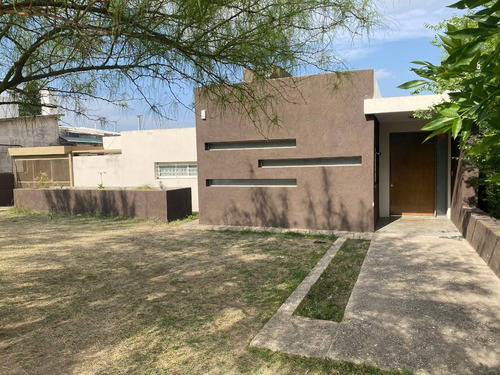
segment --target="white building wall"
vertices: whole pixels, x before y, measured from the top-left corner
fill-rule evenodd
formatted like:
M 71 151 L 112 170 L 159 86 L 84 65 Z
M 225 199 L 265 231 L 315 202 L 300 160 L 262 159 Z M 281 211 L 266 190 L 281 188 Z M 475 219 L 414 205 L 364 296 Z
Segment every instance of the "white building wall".
M 101 182 L 101 173 L 104 187 L 136 187 L 147 185 L 163 189 L 183 187 L 190 187 L 192 192 L 192 203 L 193 211 L 198 211 L 198 186 L 196 177 L 182 178 L 167 178 L 157 179 L 155 167 L 157 163 L 165 162 L 170 163 L 179 162 L 196 163 L 196 129 L 192 128 L 164 129 L 123 132 L 120 137 L 104 137 L 103 144 L 105 149 L 122 149 L 122 155 L 109 155 L 77 156 L 73 157 L 74 181 L 74 186 L 96 188 Z
M 19 117 L 19 112 L 18 105 L 16 104 L 1 104 L 1 102 L 8 102 L 12 100 L 11 98 L 4 97 L 0 97 L 0 118 L 8 118 Z
M 108 136 L 104 136 L 103 139 L 103 145 L 104 149 L 122 149 L 122 147 L 121 136 L 114 136 L 110 137 Z
M 124 169 L 122 155 L 94 155 L 90 156 L 74 156 L 73 159 L 74 186 L 76 187 L 97 188 L 100 183 L 101 185 L 101 172 L 102 174 L 102 184 L 106 187 L 125 187 L 122 182 L 123 180 L 122 174 Z

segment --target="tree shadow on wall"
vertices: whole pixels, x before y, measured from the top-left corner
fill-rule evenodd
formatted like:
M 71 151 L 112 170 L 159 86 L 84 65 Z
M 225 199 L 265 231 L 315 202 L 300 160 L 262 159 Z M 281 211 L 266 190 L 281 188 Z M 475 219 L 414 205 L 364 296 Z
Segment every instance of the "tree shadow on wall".
M 107 191 L 85 190 L 44 190 L 44 196 L 48 206 L 49 211 L 55 213 L 64 213 L 73 215 L 84 214 L 95 214 L 109 216 L 137 217 L 136 203 L 136 196 L 126 191 Z
M 354 206 L 353 201 L 347 204 L 341 199 L 335 199 L 336 196 L 342 196 L 337 192 L 341 190 L 336 187 L 335 183 L 329 179 L 326 167 L 322 167 L 322 180 L 321 189 L 315 188 L 313 190 L 309 184 L 304 185 L 307 197 L 305 201 L 306 210 L 305 211 L 305 221 L 307 226 L 311 228 L 348 231 L 371 231 L 373 224 L 372 219 L 373 215 L 372 210 L 361 198 L 356 198 L 357 202 Z
M 223 223 L 228 225 L 243 226 L 277 227 L 288 228 L 297 226 L 297 221 L 290 219 L 290 205 L 289 188 L 285 187 L 281 188 L 251 187 L 247 205 L 245 198 L 242 206 L 240 203 L 241 199 L 236 202 L 232 199 L 228 208 L 224 211 L 221 218 Z M 249 172 L 249 177 L 253 179 L 258 178 L 253 166 L 250 162 L 248 166 Z
M 316 186 L 312 187 L 309 183 L 299 180 L 299 184 L 293 192 L 287 187 L 279 188 L 273 187 L 265 188 L 257 187 L 251 188 L 248 195 L 243 194 L 236 200 L 229 201 L 219 221 L 228 225 L 245 226 L 261 226 L 265 227 L 300 228 L 351 231 L 373 231 L 373 216 L 372 207 L 367 205 L 361 198 L 356 198 L 356 202 L 343 203 L 340 193 L 336 195 L 337 186 L 329 178 L 326 168 L 322 168 L 321 188 Z
M 291 228 L 297 225 L 297 221 L 290 218 L 290 200 L 288 196 L 287 188 L 281 188 L 279 192 L 274 192 L 270 195 L 267 188 L 262 188 L 256 187 L 251 189 L 249 200 L 251 204 L 248 209 L 240 208 L 232 201 L 229 208 L 223 213 L 223 222 L 229 224 L 239 226 L 254 226 Z

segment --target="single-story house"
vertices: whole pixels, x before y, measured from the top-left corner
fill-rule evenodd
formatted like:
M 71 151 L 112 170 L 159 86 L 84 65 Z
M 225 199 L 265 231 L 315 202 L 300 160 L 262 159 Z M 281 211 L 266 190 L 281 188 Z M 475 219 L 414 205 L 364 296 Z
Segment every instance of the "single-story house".
M 394 215 L 450 216 L 455 164 L 452 160 L 457 148 L 447 135 L 425 141 L 427 134 L 420 130 L 426 121 L 413 117 L 415 110 L 428 108 L 444 98 L 436 95 L 394 98 L 381 98 L 373 70 L 359 70 L 340 76 L 335 73 L 270 79 L 267 83 L 270 91 L 280 86 L 280 94 L 275 97 L 273 104 L 280 124 L 264 129 L 237 108 L 222 107 L 199 89 L 195 91 L 200 224 L 209 224 L 360 231 L 365 232 L 373 231 L 379 218 Z M 249 79 L 241 85 L 254 85 L 251 74 L 244 74 Z
M 189 128 L 178 128 L 132 131 L 123 132 L 117 137 L 103 137 L 103 144 L 105 155 L 94 155 L 90 153 L 76 153 L 73 158 L 74 186 L 95 188 L 101 184 L 107 188 L 136 187 L 148 187 L 164 189 L 181 188 L 191 188 L 192 206 L 193 211 L 198 211 L 198 194 L 195 127 Z M 115 153 L 108 152 L 115 149 Z
M 95 147 L 91 142 L 86 146 L 66 146 L 9 148 L 10 157 L 12 155 L 16 187 L 60 187 L 64 186 L 96 189 L 100 187 L 109 188 L 133 188 L 170 190 L 176 188 L 191 188 L 192 210 L 198 211 L 196 144 L 195 128 L 160 129 L 122 132 L 119 136 L 102 137 L 102 147 Z

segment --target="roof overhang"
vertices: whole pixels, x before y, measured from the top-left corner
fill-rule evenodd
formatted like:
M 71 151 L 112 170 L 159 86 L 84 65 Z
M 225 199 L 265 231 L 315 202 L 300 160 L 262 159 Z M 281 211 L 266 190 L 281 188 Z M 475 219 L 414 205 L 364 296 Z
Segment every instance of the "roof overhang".
M 60 138 L 70 143 L 92 144 L 102 145 L 103 143 L 102 139 L 80 137 L 60 136 Z
M 376 117 L 381 122 L 396 122 L 409 121 L 413 120 L 413 115 L 415 111 L 428 109 L 433 106 L 449 99 L 448 95 L 443 94 L 441 95 L 424 95 L 400 97 L 365 99 L 364 104 L 364 111 L 365 115 L 371 115 Z
M 82 150 L 89 150 L 89 148 L 89 146 L 50 146 L 46 147 L 29 147 L 9 148 L 8 152 L 11 157 L 20 157 L 41 156 L 45 156 L 70 155 L 73 151 Z M 96 147 L 91 147 L 90 149 L 93 150 L 100 149 Z

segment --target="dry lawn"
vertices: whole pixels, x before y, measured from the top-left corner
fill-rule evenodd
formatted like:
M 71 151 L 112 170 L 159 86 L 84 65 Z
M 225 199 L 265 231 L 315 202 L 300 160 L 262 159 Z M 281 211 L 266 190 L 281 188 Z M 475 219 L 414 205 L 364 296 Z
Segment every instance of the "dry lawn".
M 314 244 L 311 238 L 285 238 L 267 235 L 184 230 L 175 225 L 143 221 L 30 214 L 12 211 L 0 211 L 0 373 L 4 375 L 17 374 L 229 374 L 243 373 L 264 374 L 290 373 L 377 374 L 385 373 L 373 368 L 324 360 L 310 360 L 248 348 L 248 343 L 326 251 L 330 244 Z

